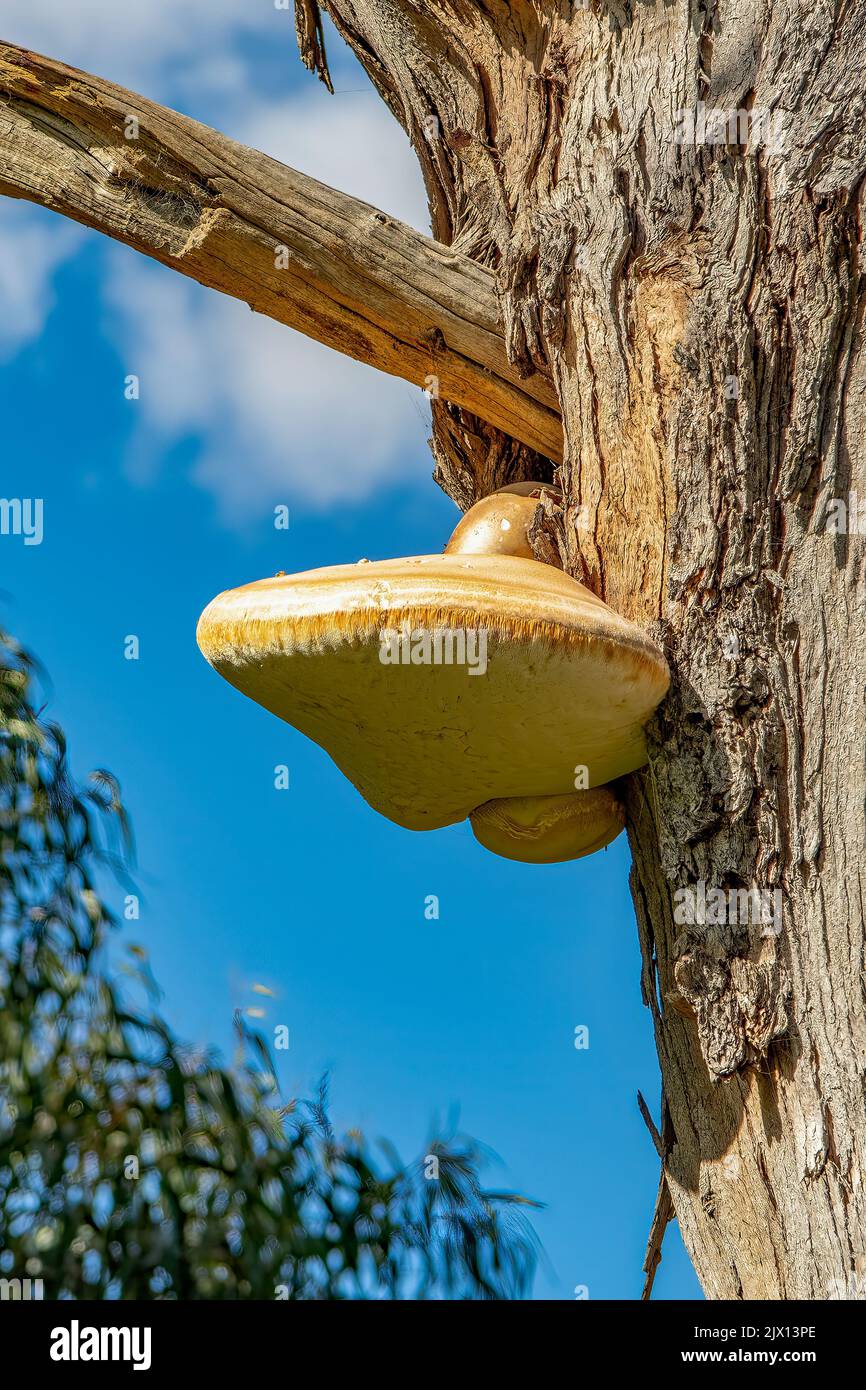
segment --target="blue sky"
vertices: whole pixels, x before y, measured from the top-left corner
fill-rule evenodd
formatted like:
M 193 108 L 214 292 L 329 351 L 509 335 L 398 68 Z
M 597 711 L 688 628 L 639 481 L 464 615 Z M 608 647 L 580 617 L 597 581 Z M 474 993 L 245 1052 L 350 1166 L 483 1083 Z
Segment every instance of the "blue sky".
M 583 1284 L 592 1298 L 636 1298 L 659 1165 L 634 1101 L 638 1087 L 657 1110 L 659 1083 L 649 1015 L 640 1002 L 640 961 L 627 882 L 626 840 L 585 861 L 542 869 L 515 865 L 484 853 L 464 825 L 420 836 L 375 815 L 320 750 L 222 683 L 198 654 L 193 633 L 200 610 L 219 590 L 282 570 L 440 550 L 458 515 L 430 479 L 427 405 L 421 392 L 350 362 L 46 212 L 0 202 L 0 394 L 6 450 L 0 466 L 0 496 L 44 498 L 44 543 L 0 536 L 0 619 L 38 653 L 53 679 L 50 713 L 66 726 L 78 775 L 104 765 L 119 775 L 136 830 L 143 912 L 127 936 L 148 949 L 170 1019 L 187 1039 L 230 1046 L 232 1009 L 265 1006 L 264 1029 L 287 1024 L 292 1041 L 280 1073 L 284 1091 L 306 1095 L 330 1067 L 335 1123 L 390 1137 L 408 1158 L 422 1151 L 435 1120 L 459 1105 L 460 1125 L 503 1157 L 489 1178 L 547 1202 L 536 1224 L 546 1252 L 535 1297 L 567 1299 Z M 4 36 L 138 88 L 426 229 L 423 194 L 406 140 L 336 38 L 330 40 L 338 95 L 331 99 L 297 62 L 290 13 L 243 0 L 185 0 L 118 9 L 112 0 L 81 0 L 61 14 L 49 0 L 6 0 Z M 669 1230 L 655 1297 L 701 1297 L 675 1228 Z M 274 765 L 289 765 L 290 790 L 274 789 Z M 274 530 L 273 508 L 289 505 L 290 530 Z M 139 637 L 140 660 L 124 660 L 125 637 Z M 140 377 L 140 399 L 124 399 L 127 374 Z M 440 920 L 425 920 L 425 897 L 439 896 Z M 574 1049 L 574 1028 L 589 1026 L 589 1049 Z M 272 1000 L 251 993 L 257 981 L 276 991 Z

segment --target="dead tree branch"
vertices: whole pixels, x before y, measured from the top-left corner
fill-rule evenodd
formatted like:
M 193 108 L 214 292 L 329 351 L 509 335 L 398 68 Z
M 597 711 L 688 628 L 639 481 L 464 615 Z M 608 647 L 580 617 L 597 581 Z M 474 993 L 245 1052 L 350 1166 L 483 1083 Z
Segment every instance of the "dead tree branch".
M 326 186 L 191 119 L 108 82 L 11 44 L 0 43 L 0 193 L 42 205 L 110 236 L 209 287 L 247 302 L 250 307 L 358 360 L 429 389 L 555 461 L 562 457 L 561 423 L 553 387 L 540 374 L 525 382 L 508 362 L 492 272 L 366 204 Z

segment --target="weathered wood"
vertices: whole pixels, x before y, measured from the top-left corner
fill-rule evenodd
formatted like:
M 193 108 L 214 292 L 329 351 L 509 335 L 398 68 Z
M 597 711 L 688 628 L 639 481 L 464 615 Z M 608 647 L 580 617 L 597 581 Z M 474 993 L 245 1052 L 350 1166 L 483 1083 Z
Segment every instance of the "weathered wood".
M 662 1246 L 667 1225 L 674 1217 L 674 1210 L 665 1174 L 661 1173 L 643 1266 L 645 1279 L 641 1297 L 642 1301 L 648 1301 L 651 1297 L 656 1273 L 662 1258 Z
M 866 1011 L 864 1007 L 866 523 L 849 504 L 866 502 L 866 362 L 862 228 L 866 147 L 866 3 L 747 0 L 731 8 L 702 1 L 472 4 L 467 0 L 325 0 L 324 6 L 415 144 L 427 184 L 436 236 L 498 271 L 511 360 L 552 372 L 564 418 L 563 517 L 544 528 L 567 568 L 657 634 L 669 657 L 675 681 L 652 733 L 650 770 L 630 780 L 629 822 L 645 1001 L 652 1011 L 672 1134 L 663 1174 L 685 1242 L 708 1297 L 826 1298 L 866 1292 Z M 757 889 L 781 904 L 776 921 L 682 922 L 676 893 Z M 461 503 L 474 466 L 434 414 L 438 480 Z M 848 525 L 835 534 L 828 522 L 845 504 Z
M 525 384 L 507 360 L 493 272 L 364 203 L 332 189 L 198 123 L 103 80 L 9 44 L 0 44 L 0 193 L 41 204 L 100 231 L 214 289 L 248 302 L 250 307 L 352 357 L 410 381 L 475 414 L 553 460 L 561 457 L 561 424 L 553 386 L 538 376 Z M 315 14 L 309 12 L 311 38 L 316 36 Z

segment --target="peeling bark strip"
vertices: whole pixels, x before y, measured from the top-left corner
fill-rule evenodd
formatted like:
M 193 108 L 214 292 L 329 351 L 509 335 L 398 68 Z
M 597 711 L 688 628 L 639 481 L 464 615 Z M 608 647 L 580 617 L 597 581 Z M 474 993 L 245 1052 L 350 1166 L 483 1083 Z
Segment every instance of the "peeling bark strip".
M 299 53 L 306 67 L 319 76 L 328 91 L 333 95 L 334 91 L 328 68 L 321 15 L 315 0 L 295 0 L 295 13 L 296 35 Z
M 346 354 L 435 392 L 552 459 L 561 458 L 562 434 L 555 393 L 543 377 L 526 384 L 507 359 L 493 274 L 467 257 L 434 242 L 370 206 L 315 181 L 192 120 L 105 81 L 8 44 L 0 44 L 0 193 L 42 204 L 109 235 L 205 285 L 247 302 L 250 307 Z M 315 5 L 303 8 L 310 43 L 317 42 Z
M 826 524 L 844 498 L 866 499 L 866 363 L 862 229 L 866 152 L 866 0 L 743 0 L 735 6 L 704 0 L 473 3 L 450 0 L 323 0 L 326 10 L 415 144 L 428 188 L 436 237 L 497 272 L 510 358 L 522 373 L 551 372 L 564 418 L 563 510 L 539 518 L 533 543 L 627 614 L 651 626 L 668 653 L 675 682 L 652 732 L 650 770 L 630 780 L 629 809 L 633 888 L 644 960 L 643 992 L 655 1025 L 671 1134 L 646 1266 L 651 1278 L 670 1198 L 702 1284 L 709 1297 L 844 1298 L 866 1265 L 866 1012 L 864 1008 L 866 536 L 853 525 L 834 534 Z M 459 503 L 523 463 L 500 437 L 471 448 L 453 413 L 433 412 L 437 479 Z M 755 921 L 676 921 L 676 895 L 701 883 L 720 893 L 781 895 L 781 930 L 766 933 Z

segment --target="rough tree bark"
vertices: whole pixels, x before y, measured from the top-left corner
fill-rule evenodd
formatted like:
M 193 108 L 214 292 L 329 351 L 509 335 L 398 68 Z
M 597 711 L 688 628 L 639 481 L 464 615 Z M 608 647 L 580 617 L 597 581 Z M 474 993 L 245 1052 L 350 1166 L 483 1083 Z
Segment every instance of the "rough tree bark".
M 656 634 L 670 660 L 674 687 L 651 732 L 651 767 L 631 780 L 628 796 L 634 894 L 643 955 L 643 992 L 655 1025 L 664 1089 L 660 1127 L 651 1126 L 664 1165 L 647 1269 L 652 1272 L 670 1203 L 709 1297 L 820 1298 L 866 1295 L 864 915 L 864 537 L 851 495 L 866 498 L 862 456 L 866 418 L 860 213 L 866 155 L 866 3 L 741 0 L 737 7 L 685 1 L 329 0 L 323 5 L 416 145 L 430 197 L 433 237 L 496 276 L 509 361 L 541 400 L 553 389 L 563 414 L 562 511 L 547 502 L 536 528 L 538 548 Z M 549 476 L 551 462 L 466 396 L 455 400 L 434 401 L 436 478 L 462 507 L 513 478 Z M 753 889 L 781 895 L 781 932 L 760 922 L 680 923 L 677 893 L 703 883 L 707 890 Z M 305 62 L 327 80 L 319 6 L 298 0 L 298 33 Z M 200 203 L 237 196 L 225 182 L 206 186 Z M 119 234 L 97 206 L 89 223 Z M 36 82 L 28 111 L 48 100 Z
M 860 220 L 865 150 L 866 5 L 812 0 L 668 3 L 429 0 L 327 0 L 323 5 L 417 148 L 429 192 L 434 236 L 497 270 L 510 357 L 523 371 L 551 377 L 562 407 L 564 513 L 549 526 L 564 566 L 659 636 L 675 678 L 653 734 L 650 770 L 632 779 L 629 801 L 634 893 L 644 958 L 643 994 L 653 1016 L 664 1084 L 663 1175 L 697 1273 L 709 1297 L 815 1298 L 866 1295 L 864 924 L 864 535 L 827 528 L 831 503 L 862 489 L 866 395 Z M 434 412 L 439 482 L 462 504 L 506 479 L 499 461 L 514 462 L 505 442 L 442 404 Z M 760 922 L 678 925 L 675 892 L 702 882 L 710 889 L 757 889 L 782 895 L 781 933 Z M 325 71 L 320 47 L 305 49 L 309 66 Z

